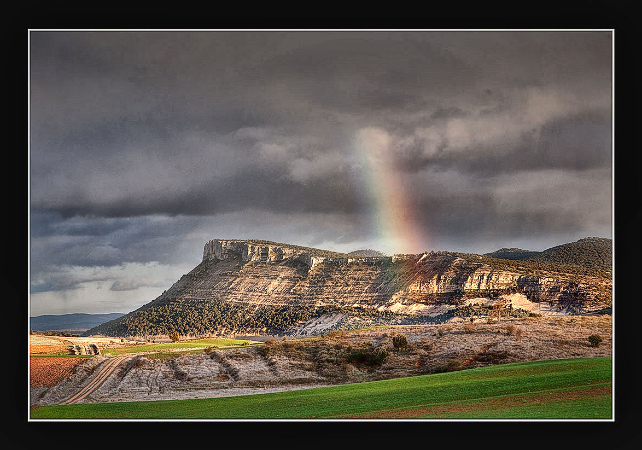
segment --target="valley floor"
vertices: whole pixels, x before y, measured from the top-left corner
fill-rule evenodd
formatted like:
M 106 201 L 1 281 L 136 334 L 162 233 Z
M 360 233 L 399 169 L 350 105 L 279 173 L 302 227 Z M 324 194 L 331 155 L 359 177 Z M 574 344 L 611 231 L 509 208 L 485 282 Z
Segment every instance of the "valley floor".
M 255 420 L 260 419 L 349 420 L 477 419 L 611 419 L 613 408 L 611 384 L 611 358 L 606 357 L 538 361 L 500 365 L 447 373 L 409 377 L 288 392 L 233 397 L 184 400 L 123 402 L 46 406 L 31 411 L 32 419 L 225 419 Z
M 80 403 L 94 403 L 223 397 L 353 383 L 453 371 L 464 369 L 523 361 L 612 356 L 611 315 L 599 316 L 578 316 L 513 319 L 490 323 L 465 321 L 434 325 L 391 326 L 352 331 L 336 331 L 312 338 L 269 341 L 258 347 L 220 349 L 184 354 L 173 357 L 155 358 L 147 354 L 133 354 L 99 387 Z M 58 403 L 82 388 L 94 370 L 108 358 L 94 355 L 80 363 L 73 374 L 55 386 L 31 387 L 31 407 Z M 598 334 L 603 339 L 598 347 L 591 347 L 587 336 Z M 393 337 L 405 335 L 407 345 L 395 348 Z

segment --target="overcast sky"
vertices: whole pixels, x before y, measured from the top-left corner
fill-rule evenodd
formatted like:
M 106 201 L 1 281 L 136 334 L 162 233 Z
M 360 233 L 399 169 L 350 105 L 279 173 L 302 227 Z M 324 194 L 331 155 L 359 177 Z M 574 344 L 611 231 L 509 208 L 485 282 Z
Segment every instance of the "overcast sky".
M 611 237 L 612 192 L 611 107 L 612 44 L 610 31 L 577 32 L 525 31 L 373 31 L 369 32 L 303 31 L 110 31 L 31 31 L 30 36 L 30 315 L 50 314 L 128 312 L 154 299 L 200 262 L 204 244 L 212 238 L 262 239 L 346 252 L 369 247 L 389 254 L 444 250 L 483 253 L 506 247 L 540 250 L 589 236 Z

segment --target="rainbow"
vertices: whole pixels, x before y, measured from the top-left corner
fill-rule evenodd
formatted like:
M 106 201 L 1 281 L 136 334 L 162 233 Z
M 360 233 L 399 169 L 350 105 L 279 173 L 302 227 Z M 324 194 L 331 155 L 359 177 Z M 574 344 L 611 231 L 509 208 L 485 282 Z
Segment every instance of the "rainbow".
M 429 242 L 414 208 L 411 202 L 413 196 L 412 189 L 409 183 L 404 183 L 404 176 L 397 168 L 394 153 L 391 148 L 390 137 L 386 131 L 375 127 L 361 128 L 357 133 L 354 147 L 364 174 L 365 185 L 370 201 L 370 215 L 374 233 L 380 247 L 389 254 L 396 253 L 409 253 L 418 254 L 427 250 Z

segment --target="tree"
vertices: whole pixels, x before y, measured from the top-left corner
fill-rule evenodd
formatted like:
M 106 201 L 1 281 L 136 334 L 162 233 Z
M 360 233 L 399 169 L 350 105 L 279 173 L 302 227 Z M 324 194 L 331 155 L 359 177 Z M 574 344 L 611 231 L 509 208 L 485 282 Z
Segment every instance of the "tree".
M 179 333 L 176 330 L 169 335 L 170 339 L 174 342 L 178 342 L 180 337 Z

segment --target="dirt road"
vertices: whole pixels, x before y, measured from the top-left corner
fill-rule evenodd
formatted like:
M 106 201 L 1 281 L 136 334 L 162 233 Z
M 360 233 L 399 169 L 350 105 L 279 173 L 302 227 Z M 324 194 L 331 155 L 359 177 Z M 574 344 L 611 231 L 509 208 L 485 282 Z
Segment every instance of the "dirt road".
M 80 391 L 58 404 L 64 405 L 76 403 L 82 400 L 100 386 L 104 382 L 120 363 L 129 358 L 129 355 L 124 355 L 111 358 L 95 373 L 89 383 L 83 387 Z

